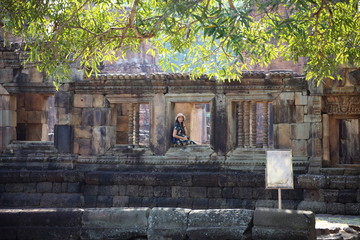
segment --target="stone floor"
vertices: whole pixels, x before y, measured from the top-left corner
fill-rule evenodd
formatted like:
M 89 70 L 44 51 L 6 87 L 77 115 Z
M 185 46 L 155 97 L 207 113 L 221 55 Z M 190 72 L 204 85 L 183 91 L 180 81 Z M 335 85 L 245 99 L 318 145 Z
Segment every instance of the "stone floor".
M 316 214 L 316 221 L 317 239 L 320 240 L 360 240 L 360 216 L 338 215 Z

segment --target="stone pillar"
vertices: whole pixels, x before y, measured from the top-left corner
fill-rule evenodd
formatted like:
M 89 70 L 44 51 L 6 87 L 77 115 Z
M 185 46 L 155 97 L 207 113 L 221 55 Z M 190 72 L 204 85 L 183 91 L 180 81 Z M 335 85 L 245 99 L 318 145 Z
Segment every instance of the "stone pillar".
M 0 153 L 11 141 L 16 139 L 16 126 L 17 122 L 16 105 L 16 97 L 14 96 L 10 96 L 10 95 L 2 85 L 0 85 Z
M 238 103 L 237 108 L 237 144 L 238 147 L 244 147 L 244 123 L 243 119 L 244 111 L 244 101 L 243 103 L 242 101 Z
M 135 140 L 134 138 L 135 142 L 135 145 L 139 145 L 140 135 L 140 104 L 136 103 L 135 105 L 134 103 L 134 109 L 135 125 L 134 123 L 135 129 Z
M 196 143 L 201 144 L 206 140 L 206 122 L 204 105 L 200 104 L 194 104 L 191 122 L 191 129 L 192 129 L 191 133 L 191 137 Z
M 133 145 L 134 143 L 134 105 L 133 103 L 129 103 L 128 114 L 129 119 L 128 124 L 128 143 L 129 145 Z
M 257 132 L 257 128 L 256 115 L 257 117 L 256 108 L 256 102 L 252 101 L 251 104 L 251 136 L 251 146 L 252 148 L 256 148 L 256 142 Z
M 248 148 L 250 145 L 250 103 L 249 101 L 245 101 L 244 104 L 244 147 Z
M 264 148 L 268 148 L 269 146 L 269 138 L 268 133 L 269 125 L 268 102 L 264 102 L 263 105 L 263 146 Z
M 217 94 L 214 100 L 214 104 L 212 115 L 213 120 L 213 125 L 214 131 L 213 129 L 214 136 L 212 137 L 212 141 L 214 148 L 215 151 L 222 155 L 226 153 L 228 149 L 226 148 L 231 144 L 228 144 L 227 137 L 228 128 L 227 125 L 226 101 L 226 98 L 224 94 Z
M 165 95 L 161 93 L 157 93 L 153 98 L 151 104 L 151 113 L 152 123 L 150 133 L 151 140 L 150 142 L 150 146 L 153 152 L 157 155 L 164 155 L 170 144 L 170 135 L 166 134 L 170 128 L 173 123 L 172 121 L 167 127 L 166 122 L 165 99 Z

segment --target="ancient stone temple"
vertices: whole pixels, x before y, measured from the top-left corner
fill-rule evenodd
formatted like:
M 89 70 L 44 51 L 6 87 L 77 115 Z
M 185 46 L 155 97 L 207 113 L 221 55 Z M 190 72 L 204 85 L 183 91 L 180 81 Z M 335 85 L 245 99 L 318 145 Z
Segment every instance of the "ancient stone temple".
M 283 206 L 290 209 L 311 210 L 317 213 L 360 215 L 360 140 L 359 130 L 360 108 L 360 71 L 356 69 L 342 69 L 343 82 L 326 80 L 317 88 L 304 80 L 304 76 L 292 71 L 252 71 L 243 73 L 242 81 L 221 81 L 205 78 L 190 80 L 189 75 L 150 72 L 129 74 L 110 72 L 87 78 L 78 73 L 72 81 L 64 83 L 57 92 L 52 84 L 31 66 L 26 68 L 21 65 L 21 59 L 15 50 L 17 46 L 0 47 L 0 152 L 0 208 L 63 207 L 182 207 L 195 209 L 277 207 L 277 191 L 265 190 L 264 173 L 266 162 L 266 151 L 270 149 L 292 149 L 295 189 L 283 191 Z M 175 147 L 170 143 L 175 115 L 181 111 L 186 117 L 185 123 L 196 145 Z

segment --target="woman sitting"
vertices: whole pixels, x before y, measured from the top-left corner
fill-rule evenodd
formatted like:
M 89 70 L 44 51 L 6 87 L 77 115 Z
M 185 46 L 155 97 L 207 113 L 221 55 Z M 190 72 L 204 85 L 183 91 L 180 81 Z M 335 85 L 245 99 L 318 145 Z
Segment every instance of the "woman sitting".
M 193 144 L 197 144 L 194 141 L 190 140 L 190 138 L 191 137 L 187 136 L 187 131 L 184 123 L 185 119 L 185 118 L 184 114 L 180 113 L 178 113 L 175 119 L 175 122 L 173 130 L 172 139 L 172 143 L 176 146 Z

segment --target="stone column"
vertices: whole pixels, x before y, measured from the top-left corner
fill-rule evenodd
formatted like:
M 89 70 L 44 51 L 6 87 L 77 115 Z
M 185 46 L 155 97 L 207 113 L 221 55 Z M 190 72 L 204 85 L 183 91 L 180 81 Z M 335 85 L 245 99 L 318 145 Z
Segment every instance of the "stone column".
M 264 148 L 268 148 L 269 146 L 269 137 L 268 135 L 269 125 L 268 102 L 264 102 L 263 105 L 263 146 Z
M 191 133 L 191 137 L 196 143 L 201 144 L 203 143 L 206 138 L 206 125 L 205 112 L 202 104 L 194 104 L 193 112 L 191 122 L 191 129 L 192 129 Z
M 244 104 L 244 147 L 248 148 L 250 145 L 250 103 L 249 101 L 245 101 Z
M 129 119 L 128 126 L 128 143 L 129 145 L 133 145 L 134 143 L 134 105 L 133 103 L 129 103 L 128 114 Z
M 170 143 L 170 135 L 166 134 L 170 129 L 170 125 L 167 127 L 166 123 L 165 98 L 164 94 L 158 92 L 153 98 L 151 104 L 151 115 L 152 121 L 150 132 L 151 141 L 150 142 L 150 146 L 153 152 L 157 155 L 164 155 Z
M 136 103 L 135 105 L 134 103 L 134 114 L 135 122 L 134 120 L 135 124 L 134 123 L 135 130 L 134 128 L 135 136 L 135 145 L 139 145 L 140 135 L 140 104 Z
M 251 136 L 251 146 L 252 148 L 256 148 L 256 142 L 257 132 L 257 128 L 256 115 L 257 117 L 256 108 L 256 102 L 252 101 L 251 104 Z
M 16 139 L 16 126 L 17 122 L 16 105 L 16 97 L 14 96 L 10 96 L 6 89 L 1 86 L 3 85 L 0 85 L 0 153 L 11 141 Z
M 243 103 L 242 101 L 238 103 L 237 108 L 237 143 L 238 147 L 244 147 L 244 123 L 243 119 L 244 111 L 244 101 Z
M 226 102 L 226 98 L 224 94 L 218 94 L 215 97 L 214 101 L 213 99 L 213 105 L 214 105 L 212 114 L 213 122 L 213 126 L 214 130 L 213 131 L 214 135 L 212 138 L 213 145 L 216 152 L 222 155 L 226 153 L 228 149 L 226 148 L 231 144 L 228 144 L 228 139 L 227 134 L 228 130 L 227 123 Z

